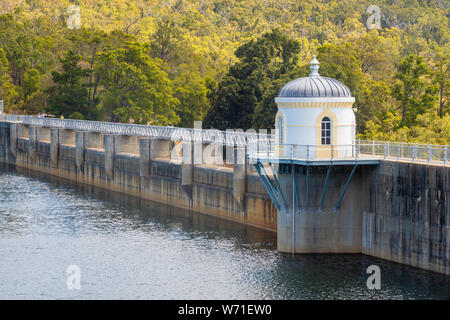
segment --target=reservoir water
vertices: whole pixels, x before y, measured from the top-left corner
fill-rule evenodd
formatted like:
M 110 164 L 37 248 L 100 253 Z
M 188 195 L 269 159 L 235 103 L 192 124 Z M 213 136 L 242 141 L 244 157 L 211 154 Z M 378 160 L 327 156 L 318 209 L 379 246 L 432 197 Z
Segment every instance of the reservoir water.
M 450 277 L 362 255 L 297 255 L 281 254 L 276 251 L 276 234 L 207 216 L 86 186 L 77 186 L 68 182 L 28 172 L 0 169 L 0 299 L 450 299 Z M 370 265 L 378 265 L 381 270 L 381 290 L 369 290 L 365 284 L 369 275 L 365 272 Z M 67 268 L 73 265 L 79 267 L 81 279 L 79 290 L 69 290 L 66 283 L 68 278 Z

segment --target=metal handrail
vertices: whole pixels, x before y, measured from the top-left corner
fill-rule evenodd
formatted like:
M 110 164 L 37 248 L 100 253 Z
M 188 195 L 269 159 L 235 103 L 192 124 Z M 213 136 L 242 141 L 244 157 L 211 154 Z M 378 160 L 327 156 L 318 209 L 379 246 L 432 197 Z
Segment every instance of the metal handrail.
M 386 159 L 409 162 L 422 161 L 429 163 L 442 162 L 446 166 L 449 162 L 449 147 L 445 145 L 430 145 L 420 144 L 372 141 L 362 140 L 354 144 L 342 145 L 314 145 L 284 144 L 280 145 L 273 141 L 266 141 L 267 146 L 262 154 L 253 141 L 248 146 L 248 153 L 250 158 L 267 158 L 290 159 L 296 159 L 308 161 L 321 160 L 327 160 L 352 159 L 356 160 L 371 159 Z M 261 140 L 258 144 L 261 145 Z
M 67 119 L 63 119 L 14 115 L 0 115 L 0 120 L 13 121 L 19 122 L 28 125 L 66 129 L 83 131 L 102 132 L 112 134 L 118 134 L 148 137 L 163 138 L 180 141 L 189 141 L 207 143 L 219 143 L 234 146 L 246 146 L 249 141 L 257 141 L 261 135 L 257 133 L 232 130 L 223 131 L 212 129 L 201 129 L 183 128 L 168 126 L 156 126 L 105 122 Z M 274 139 L 274 135 L 270 134 L 263 134 L 264 138 Z

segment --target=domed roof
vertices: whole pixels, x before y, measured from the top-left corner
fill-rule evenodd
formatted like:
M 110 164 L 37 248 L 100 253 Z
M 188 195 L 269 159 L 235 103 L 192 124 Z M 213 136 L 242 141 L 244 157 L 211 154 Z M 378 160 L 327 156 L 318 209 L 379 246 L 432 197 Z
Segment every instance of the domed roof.
M 348 87 L 339 81 L 331 78 L 323 77 L 318 73 L 319 63 L 314 55 L 314 57 L 310 64 L 311 73 L 308 77 L 298 78 L 287 83 L 279 92 L 278 97 L 283 98 L 303 98 L 326 97 L 351 97 L 351 92 Z

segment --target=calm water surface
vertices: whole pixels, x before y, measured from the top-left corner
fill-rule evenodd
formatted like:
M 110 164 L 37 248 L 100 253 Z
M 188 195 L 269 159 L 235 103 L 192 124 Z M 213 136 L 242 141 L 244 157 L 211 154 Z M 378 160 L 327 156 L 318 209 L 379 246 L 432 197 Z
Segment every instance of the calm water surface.
M 294 257 L 276 252 L 276 234 L 197 214 L 88 187 L 81 187 L 59 180 L 0 169 L 0 299 L 419 299 L 450 299 L 450 278 L 437 274 L 361 255 L 299 255 Z M 369 291 L 366 286 L 366 268 L 372 264 L 380 265 L 382 275 L 382 290 Z M 78 265 L 81 271 L 81 290 L 68 290 L 66 284 L 67 277 L 66 270 L 69 265 Z

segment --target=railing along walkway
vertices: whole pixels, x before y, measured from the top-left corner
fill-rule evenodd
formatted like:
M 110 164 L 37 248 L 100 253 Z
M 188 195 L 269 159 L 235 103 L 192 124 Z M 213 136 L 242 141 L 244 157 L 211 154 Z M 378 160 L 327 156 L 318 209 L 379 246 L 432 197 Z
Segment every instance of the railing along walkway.
M 313 163 L 328 162 L 326 163 L 364 162 L 369 163 L 373 161 L 388 160 L 393 161 L 413 163 L 420 163 L 442 165 L 449 165 L 449 146 L 432 145 L 405 143 L 358 140 L 356 144 L 350 145 L 329 145 L 325 146 L 307 145 L 276 144 L 273 140 L 257 141 L 253 141 L 248 144 L 248 155 L 251 160 L 271 161 L 288 162 L 293 160 L 302 162 Z
M 146 137 L 164 138 L 181 141 L 189 141 L 207 143 L 220 143 L 232 146 L 246 146 L 249 142 L 257 139 L 262 135 L 255 132 L 244 132 L 241 130 L 222 131 L 213 129 L 203 129 L 181 128 L 169 126 L 157 126 L 129 124 L 106 122 L 51 118 L 27 116 L 18 115 L 0 114 L 0 120 L 19 122 L 28 125 L 48 127 L 83 131 L 102 132 L 112 134 L 119 134 Z M 265 134 L 264 139 L 270 138 L 274 136 Z

